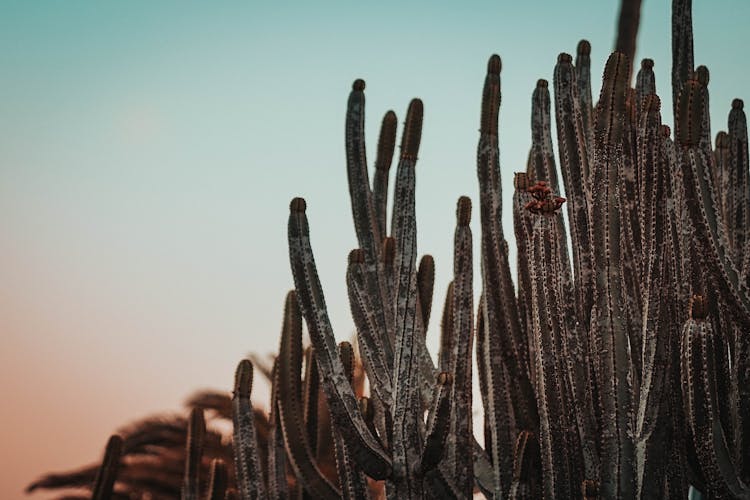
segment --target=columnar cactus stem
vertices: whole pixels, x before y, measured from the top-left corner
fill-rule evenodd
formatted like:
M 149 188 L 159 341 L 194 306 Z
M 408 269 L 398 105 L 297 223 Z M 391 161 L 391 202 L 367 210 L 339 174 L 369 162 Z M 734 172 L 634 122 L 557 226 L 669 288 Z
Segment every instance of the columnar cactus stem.
M 535 365 L 540 423 L 539 432 L 544 496 L 548 498 L 573 498 L 570 488 L 576 483 L 572 479 L 571 461 L 573 449 L 568 446 L 570 437 L 567 432 L 574 424 L 568 420 L 568 403 L 571 399 L 566 378 L 567 366 L 563 371 L 562 366 L 565 362 L 565 354 L 562 348 L 562 339 L 565 335 L 564 324 L 560 322 L 558 290 L 555 281 L 559 269 L 555 265 L 555 240 L 554 213 L 534 216 L 533 263 L 531 268 L 532 312 L 533 323 L 530 332 L 534 339 Z
M 278 392 L 280 383 L 278 372 L 278 359 L 273 365 L 271 381 L 272 381 L 270 411 L 269 422 L 271 426 L 269 433 L 266 474 L 267 474 L 268 496 L 270 500 L 287 500 L 289 496 L 288 486 L 286 476 L 286 453 L 284 445 L 282 425 L 280 421 L 278 406 L 279 397 Z
M 498 117 L 500 101 L 500 58 L 494 54 L 490 59 L 483 94 L 481 123 L 477 165 L 480 190 L 481 239 L 482 243 L 481 257 L 483 289 L 483 332 L 477 336 L 483 336 L 483 364 L 488 371 L 487 384 L 488 394 L 485 414 L 489 421 L 491 458 L 495 472 L 494 496 L 499 497 L 510 487 L 510 464 L 503 450 L 508 448 L 514 440 L 510 423 L 511 414 L 521 428 L 537 430 L 538 419 L 533 391 L 529 377 L 528 360 L 517 313 L 515 296 L 509 270 L 507 246 L 500 223 L 502 202 L 500 192 L 498 134 Z M 511 379 L 520 390 L 510 391 L 508 385 Z
M 388 111 L 384 116 L 382 121 L 375 164 L 375 171 L 372 188 L 375 217 L 379 233 L 383 238 L 387 233 L 386 223 L 387 217 L 388 176 L 394 154 L 396 137 L 397 121 L 396 114 L 392 111 Z
M 431 313 L 431 309 L 433 297 L 435 273 L 435 264 L 432 255 L 424 255 L 420 260 L 417 275 L 417 284 L 419 299 L 422 327 L 425 334 L 427 331 Z
M 630 498 L 635 495 L 632 433 L 633 429 L 632 396 L 632 360 L 625 317 L 625 285 L 622 266 L 621 236 L 622 214 L 620 204 L 620 170 L 624 158 L 623 143 L 625 131 L 625 101 L 629 74 L 627 57 L 614 52 L 608 60 L 605 69 L 602 91 L 597 107 L 595 148 L 596 159 L 592 174 L 592 195 L 591 220 L 598 223 L 591 228 L 596 278 L 594 311 L 591 316 L 591 329 L 597 341 L 599 394 L 602 418 L 601 469 L 601 494 L 611 498 Z
M 386 316 L 375 309 L 369 299 L 367 284 L 367 272 L 364 251 L 359 248 L 350 252 L 347 273 L 347 282 L 352 316 L 357 327 L 359 344 L 367 372 L 373 380 L 373 390 L 388 409 L 392 398 L 392 383 L 391 368 L 387 363 L 387 356 L 383 347 L 382 334 L 387 328 Z
M 423 107 L 421 101 L 413 100 L 409 107 L 401 147 L 401 159 L 398 166 L 394 194 L 394 205 L 392 231 L 396 244 L 396 318 L 395 325 L 396 339 L 394 353 L 394 403 L 392 408 L 393 430 L 392 452 L 393 456 L 393 491 L 397 498 L 419 498 L 422 494 L 421 482 L 416 477 L 420 460 L 419 454 L 422 447 L 418 424 L 422 414 L 420 398 L 420 351 L 418 345 L 417 290 L 416 283 L 416 223 L 414 194 L 415 180 L 415 165 L 420 142 Z
M 539 445 L 533 434 L 527 431 L 521 431 L 516 441 L 513 456 L 513 479 L 508 497 L 513 500 L 531 500 L 539 498 L 542 494 L 538 484 L 538 480 L 540 457 Z
M 353 457 L 368 475 L 377 479 L 383 479 L 391 474 L 391 460 L 382 449 L 380 444 L 369 431 L 359 411 L 357 400 L 349 384 L 345 383 L 347 379 L 338 355 L 335 340 L 327 313 L 322 288 L 319 281 L 309 240 L 309 231 L 304 202 L 301 198 L 295 198 L 290 205 L 289 236 L 290 260 L 296 288 L 299 295 L 299 304 L 306 321 L 313 345 L 316 349 L 319 368 L 327 376 L 321 377 L 334 424 L 339 428 L 347 441 L 361 443 L 351 450 Z
M 453 311 L 451 315 L 454 343 L 453 347 L 454 355 L 451 368 L 454 378 L 452 399 L 453 409 L 453 426 L 450 433 L 454 436 L 452 443 L 455 448 L 453 460 L 456 486 L 461 495 L 467 498 L 472 497 L 474 477 L 472 454 L 473 438 L 472 409 L 472 352 L 474 328 L 473 273 L 472 233 L 469 226 L 471 217 L 471 200 L 467 197 L 461 197 L 458 202 L 457 211 L 457 225 L 454 238 L 454 277 L 452 283 L 452 303 L 448 305 Z
M 685 82 L 692 78 L 694 68 L 692 14 L 692 0 L 672 0 L 672 87 L 675 124 L 677 120 L 677 106 L 679 96 Z
M 208 500 L 225 500 L 228 480 L 228 474 L 226 466 L 222 460 L 218 459 L 213 459 L 211 463 L 210 469 L 208 486 L 206 498 Z
M 750 190 L 748 152 L 748 142 L 747 123 L 742 99 L 735 99 L 732 103 L 732 108 L 729 114 L 728 124 L 729 160 L 728 170 L 729 176 L 729 182 L 727 195 L 728 199 L 727 224 L 729 240 L 733 248 L 732 258 L 747 283 L 748 270 L 746 266 L 747 256 L 747 248 L 750 243 L 750 238 L 748 234 L 750 223 Z
M 348 446 L 342 435 L 338 430 L 334 430 L 333 437 L 335 448 L 336 461 L 339 478 L 341 484 L 342 498 L 349 500 L 353 500 L 367 497 L 367 482 L 361 470 L 351 458 Z M 355 359 L 352 346 L 347 342 L 343 342 L 339 344 L 339 352 L 342 363 L 349 378 L 349 383 L 352 385 Z
M 201 491 L 200 488 L 200 474 L 206 430 L 205 418 L 203 410 L 195 407 L 191 412 L 188 427 L 188 433 L 186 447 L 186 453 L 184 475 L 182 490 L 182 500 L 199 500 Z
M 687 416 L 693 440 L 693 445 L 697 451 L 700 464 L 708 486 L 715 495 L 733 498 L 750 498 L 750 488 L 741 480 L 733 462 L 719 418 L 715 387 L 716 383 L 715 377 L 716 371 L 714 364 L 716 339 L 711 322 L 706 320 L 708 309 L 705 298 L 700 296 L 694 296 L 691 310 L 691 316 L 683 326 L 681 344 L 681 362 L 682 384 Z
M 581 119 L 588 157 L 588 162 L 582 165 L 582 175 L 584 181 L 587 185 L 590 173 L 587 167 L 593 163 L 594 140 L 593 137 L 593 126 L 594 108 L 592 95 L 590 63 L 591 44 L 586 40 L 582 40 L 578 43 L 575 64 L 575 72 L 578 91 L 577 96 L 581 115 Z
M 369 300 L 368 309 L 384 317 L 380 321 L 386 323 L 387 327 L 371 332 L 382 337 L 377 339 L 382 346 L 382 360 L 376 364 L 384 363 L 389 367 L 393 367 L 393 318 L 391 308 L 386 306 L 392 302 L 391 289 L 382 280 L 379 266 L 383 265 L 380 254 L 385 234 L 380 232 L 380 226 L 385 227 L 385 211 L 381 205 L 387 202 L 387 173 L 389 169 L 395 144 L 395 135 L 396 119 L 395 114 L 386 114 L 383 121 L 376 165 L 376 178 L 377 208 L 370 185 L 366 160 L 364 124 L 365 112 L 364 80 L 358 79 L 353 83 L 347 106 L 345 138 L 347 161 L 347 170 L 353 218 L 359 246 L 365 253 L 366 271 L 365 281 L 368 292 L 367 296 Z
M 645 101 L 648 96 L 656 93 L 655 75 L 653 71 L 654 61 L 651 59 L 646 58 L 641 61 L 641 67 L 636 77 L 636 89 L 639 109 L 638 107 L 639 114 L 643 110 Z
M 248 360 L 242 360 L 237 367 L 235 378 L 234 394 L 232 400 L 232 409 L 234 428 L 233 445 L 238 488 L 242 499 L 254 500 L 266 498 L 263 476 L 259 456 L 252 404 L 250 400 L 253 380 L 253 364 Z

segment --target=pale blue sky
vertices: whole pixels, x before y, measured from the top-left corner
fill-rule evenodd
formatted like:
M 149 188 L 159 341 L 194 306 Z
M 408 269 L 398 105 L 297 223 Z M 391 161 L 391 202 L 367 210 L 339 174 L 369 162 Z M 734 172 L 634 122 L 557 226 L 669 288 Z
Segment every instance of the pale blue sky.
M 402 122 L 409 99 L 420 96 L 425 104 L 425 124 L 416 182 L 420 253 L 432 253 L 437 261 L 436 307 L 438 311 L 451 270 L 451 246 L 456 198 L 464 194 L 476 199 L 475 153 L 482 85 L 488 56 L 497 52 L 503 58 L 503 101 L 500 120 L 506 234 L 513 240 L 509 205 L 512 171 L 524 169 L 529 145 L 530 97 L 537 78 L 550 78 L 558 52 L 573 52 L 580 38 L 591 40 L 595 94 L 603 64 L 613 44 L 618 1 L 375 2 L 365 5 L 353 2 L 83 2 L 0 2 L 0 316 L 3 328 L 0 369 L 4 390 L 19 402 L 43 414 L 11 417 L 18 439 L 32 439 L 22 429 L 37 421 L 51 435 L 64 435 L 83 421 L 49 424 L 64 393 L 67 411 L 102 396 L 103 387 L 116 383 L 118 394 L 101 407 L 86 407 L 90 419 L 75 462 L 67 455 L 51 456 L 42 464 L 16 459 L 17 474 L 25 481 L 31 471 L 76 464 L 97 456 L 109 430 L 149 411 L 174 408 L 192 390 L 203 385 L 229 389 L 235 364 L 249 350 L 264 352 L 276 349 L 284 294 L 292 285 L 286 247 L 288 201 L 295 195 L 307 198 L 314 247 L 336 334 L 343 339 L 352 332 L 344 281 L 346 255 L 355 244 L 346 185 L 343 132 L 346 99 L 353 79 L 366 79 L 368 143 L 372 161 L 381 115 L 392 108 Z M 694 1 L 696 63 L 708 65 L 714 133 L 724 126 L 732 97 L 747 97 L 750 1 Z M 637 58 L 652 57 L 664 110 L 671 110 L 669 1 L 644 0 Z M 18 477 L 13 488 L 3 498 L 17 496 Z

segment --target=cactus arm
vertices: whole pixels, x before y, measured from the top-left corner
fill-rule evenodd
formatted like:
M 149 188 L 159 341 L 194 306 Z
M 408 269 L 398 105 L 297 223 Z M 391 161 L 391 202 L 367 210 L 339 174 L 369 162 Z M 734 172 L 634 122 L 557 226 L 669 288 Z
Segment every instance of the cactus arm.
M 661 124 L 660 105 L 660 99 L 654 94 L 649 94 L 643 99 L 637 132 L 639 191 L 638 195 L 639 223 L 643 237 L 641 254 L 642 260 L 640 281 L 642 285 L 643 292 L 646 293 L 648 288 L 649 259 L 654 257 L 660 240 L 664 238 L 667 227 L 663 219 L 667 214 L 656 211 L 666 196 L 663 183 L 667 181 L 668 177 L 663 179 L 659 176 L 669 176 L 668 170 L 664 172 L 660 169 L 663 156 L 663 133 Z M 654 231 L 657 215 L 660 219 L 660 227 L 662 232 Z M 657 194 L 658 187 L 661 187 L 661 192 Z M 662 206 L 662 211 L 667 209 Z M 664 168 L 669 169 L 668 164 Z
M 513 225 L 516 242 L 517 270 L 517 304 L 520 323 L 523 337 L 526 341 L 525 351 L 530 359 L 534 359 L 529 335 L 531 320 L 531 290 L 529 273 L 530 265 L 530 250 L 528 246 L 532 229 L 530 214 L 522 208 L 531 200 L 530 196 L 526 190 L 533 184 L 532 178 L 528 176 L 527 172 L 514 172 L 513 213 Z M 531 382 L 535 385 L 535 372 L 531 369 L 530 376 Z
M 335 340 L 326 309 L 324 296 L 319 280 L 309 239 L 309 230 L 304 200 L 297 198 L 290 204 L 289 233 L 290 261 L 299 300 L 299 305 L 305 318 L 313 345 L 316 350 L 321 378 L 334 425 L 339 428 L 347 441 L 353 443 L 351 451 L 353 457 L 368 475 L 376 479 L 382 479 L 390 475 L 391 461 L 378 442 L 370 433 L 360 414 L 355 394 L 346 382 L 344 369 L 338 357 Z
M 421 101 L 415 99 L 410 103 L 402 139 L 401 154 L 396 176 L 392 230 L 396 246 L 395 258 L 396 280 L 396 312 L 394 376 L 394 399 L 392 408 L 393 424 L 392 456 L 393 462 L 393 480 L 389 488 L 389 498 L 416 498 L 421 496 L 421 481 L 416 479 L 415 473 L 419 463 L 419 454 L 422 446 L 418 423 L 421 418 L 420 383 L 420 361 L 417 302 L 416 273 L 416 222 L 414 197 L 415 175 L 415 163 L 420 141 L 423 109 Z
M 438 375 L 435 389 L 436 393 L 433 399 L 433 405 L 429 413 L 425 442 L 421 452 L 419 472 L 425 474 L 433 470 L 443 458 L 448 436 L 451 430 L 451 397 L 453 382 L 453 376 L 447 372 L 442 372 Z
M 320 459 L 320 453 L 323 443 L 318 441 L 318 430 L 322 423 L 318 421 L 318 397 L 320 386 L 318 371 L 315 361 L 314 351 L 311 346 L 307 346 L 304 351 L 304 364 L 303 362 L 304 377 L 302 381 L 302 397 L 303 419 L 306 430 L 306 435 L 310 449 L 316 459 Z
M 385 322 L 386 328 L 379 328 L 375 333 L 379 335 L 385 362 L 391 368 L 393 361 L 393 328 L 392 307 L 386 306 L 392 302 L 390 288 L 382 280 L 382 260 L 380 254 L 385 233 L 381 233 L 379 216 L 384 216 L 385 208 L 376 208 L 369 182 L 365 146 L 365 82 L 359 78 L 353 83 L 347 106 L 345 129 L 345 141 L 347 161 L 347 172 L 353 219 L 359 246 L 365 253 L 365 275 L 366 297 L 371 309 L 382 317 L 378 321 Z M 384 117 L 377 157 L 375 179 L 377 183 L 378 203 L 382 204 L 387 203 L 387 192 L 388 172 L 393 153 L 396 122 L 395 114 L 391 113 Z
M 274 361 L 271 378 L 272 383 L 271 390 L 271 397 L 269 422 L 271 426 L 269 432 L 267 460 L 267 480 L 269 500 L 287 500 L 289 497 L 288 486 L 286 476 L 286 457 L 278 406 L 279 397 L 278 392 L 280 383 L 278 375 L 278 361 Z
M 455 484 L 458 491 L 467 498 L 471 497 L 473 489 L 473 472 L 472 455 L 473 435 L 472 412 L 472 356 L 474 325 L 472 232 L 469 225 L 471 218 L 471 200 L 463 195 L 457 203 L 457 222 L 454 238 L 454 275 L 452 283 L 452 303 L 448 306 L 453 310 L 452 317 L 455 359 L 451 366 L 454 380 L 453 389 L 452 443 L 454 450 L 452 459 L 455 469 Z
M 632 422 L 631 353 L 629 347 L 627 326 L 625 322 L 624 291 L 625 284 L 622 267 L 621 236 L 621 212 L 619 204 L 619 173 L 624 154 L 622 144 L 625 131 L 625 102 L 627 89 L 628 61 L 622 54 L 614 53 L 609 58 L 605 67 L 603 87 L 597 107 L 595 130 L 595 159 L 592 175 L 592 200 L 590 220 L 598 222 L 591 228 L 595 273 L 595 310 L 591 316 L 592 335 L 597 341 L 599 397 L 603 426 L 601 432 L 601 491 L 604 496 L 612 498 L 630 498 L 635 494 L 634 485 Z
M 668 259 L 672 258 L 672 245 L 667 208 L 667 187 L 670 166 L 664 162 L 661 148 L 663 141 L 658 108 L 658 98 L 654 95 L 648 95 L 644 103 L 640 129 L 643 136 L 639 157 L 646 162 L 641 165 L 645 181 L 642 185 L 643 213 L 645 240 L 649 246 L 644 252 L 648 259 L 644 263 L 646 274 L 644 278 L 645 288 L 642 361 L 642 372 L 636 428 L 637 498 L 655 498 L 664 496 L 668 441 L 669 433 L 664 429 L 668 425 L 671 346 L 675 337 L 673 314 L 674 295 L 665 284 L 670 280 Z
M 420 260 L 417 275 L 417 287 L 418 291 L 421 317 L 424 333 L 427 333 L 430 317 L 433 297 L 435 273 L 435 265 L 433 257 L 427 253 Z
M 748 233 L 750 225 L 750 185 L 749 176 L 747 123 L 742 100 L 736 98 L 732 103 L 732 108 L 729 114 L 728 122 L 729 162 L 728 168 L 729 178 L 727 195 L 729 200 L 727 212 L 729 238 L 733 248 L 732 257 L 736 267 L 743 272 L 743 281 L 747 282 L 747 277 L 749 272 L 747 258 L 747 248 L 750 243 L 750 237 Z
M 213 459 L 210 466 L 209 480 L 207 494 L 206 496 L 207 500 L 225 500 L 228 483 L 228 477 L 226 465 L 221 459 Z
M 101 465 L 96 472 L 96 476 L 92 490 L 92 500 L 104 500 L 112 497 L 115 483 L 120 465 L 123 445 L 123 438 L 116 434 L 110 437 L 107 443 L 103 459 Z
M 253 378 L 253 364 L 248 360 L 242 360 L 236 369 L 234 391 L 232 402 L 232 411 L 234 427 L 233 441 L 234 455 L 238 489 L 242 499 L 265 499 L 265 491 L 258 449 L 251 397 Z
M 366 283 L 367 275 L 364 251 L 358 249 L 350 252 L 347 273 L 347 284 L 352 315 L 358 332 L 358 340 L 368 377 L 372 382 L 372 389 L 387 406 L 390 402 L 392 395 L 392 382 L 390 369 L 381 337 L 386 328 L 386 319 L 382 312 L 374 309 L 366 289 Z
M 333 435 L 337 468 L 343 498 L 347 500 L 353 500 L 367 497 L 367 482 L 361 470 L 351 458 L 349 453 L 347 444 L 339 431 L 335 429 Z M 355 363 L 354 354 L 351 344 L 342 341 L 339 345 L 340 358 L 349 380 L 350 385 L 353 381 L 354 363 Z
M 542 493 L 539 489 L 537 482 L 540 471 L 540 452 L 538 442 L 533 434 L 527 431 L 521 431 L 518 436 L 513 453 L 513 479 L 510 490 L 509 497 L 512 500 L 533 500 L 541 497 Z
M 394 154 L 395 146 L 397 123 L 397 118 L 394 112 L 390 110 L 384 115 L 381 125 L 376 158 L 372 192 L 375 217 L 379 234 L 384 238 L 387 233 L 386 223 L 387 217 L 387 210 L 388 188 L 389 172 Z
M 686 81 L 692 78 L 694 67 L 692 16 L 692 0 L 672 0 L 672 75 L 671 73 L 674 112 L 674 123 L 676 124 L 678 120 L 677 106 L 680 94 Z
M 309 432 L 305 424 L 305 409 L 303 405 L 301 392 L 302 382 L 300 378 L 302 366 L 302 320 L 294 291 L 287 293 L 278 363 L 279 391 L 278 407 L 287 455 L 291 466 L 298 480 L 307 492 L 317 498 L 337 498 L 340 494 L 337 489 L 320 470 L 315 460 L 314 450 L 310 443 Z
M 521 424 L 533 424 L 536 420 L 533 391 L 528 378 L 528 359 L 525 353 L 524 342 L 521 337 L 520 323 L 517 313 L 515 296 L 508 266 L 507 247 L 500 224 L 502 209 L 499 166 L 498 131 L 498 117 L 500 101 L 500 57 L 492 56 L 488 64 L 488 72 L 483 93 L 481 126 L 477 165 L 480 189 L 480 208 L 482 232 L 481 236 L 482 248 L 481 254 L 484 298 L 485 329 L 498 337 L 497 342 L 488 342 L 488 348 L 492 351 L 493 365 L 488 367 L 491 371 L 501 358 L 518 382 L 520 391 L 513 391 L 518 395 L 513 407 Z
M 729 193 L 730 179 L 729 139 L 728 133 L 724 131 L 719 131 L 716 136 L 714 151 L 714 184 L 715 190 L 718 195 L 717 204 L 723 220 L 727 222 L 728 213 L 727 212 L 727 198 Z
M 636 77 L 636 91 L 639 117 L 644 108 L 644 104 L 647 96 L 656 94 L 656 90 L 655 75 L 653 69 L 654 63 L 653 59 L 646 58 L 641 61 L 641 66 Z
M 551 131 L 551 105 L 548 80 L 539 79 L 532 95 L 532 119 L 531 123 L 532 139 L 532 146 L 530 158 L 533 169 L 533 180 L 546 182 L 554 193 L 560 193 L 558 177 L 554 156 Z M 568 254 L 567 233 L 563 217 L 561 212 L 556 212 L 555 216 L 557 220 L 556 229 L 556 237 L 560 243 L 557 247 L 560 277 L 558 284 L 560 288 L 559 293 L 566 296 L 573 295 L 573 282 L 569 263 L 570 259 Z M 571 323 L 575 322 L 571 314 Z
M 369 179 L 366 156 L 365 137 L 365 82 L 359 78 L 353 83 L 347 106 L 345 129 L 345 138 L 348 182 L 355 229 L 360 246 L 366 253 L 368 262 L 377 262 L 377 259 L 381 237 L 376 219 Z
M 408 322 L 408 328 L 412 328 L 410 318 L 405 324 L 403 315 L 405 310 L 411 315 L 409 309 L 402 309 L 405 305 L 404 296 L 398 293 L 406 293 L 406 289 L 401 287 L 408 281 L 414 280 L 416 302 L 413 327 L 417 335 L 408 341 L 414 343 L 415 362 L 420 375 L 415 379 L 422 403 L 423 409 L 428 409 L 431 403 L 433 381 L 436 374 L 434 364 L 425 344 L 426 325 L 423 324 L 417 285 L 416 248 L 416 221 L 414 207 L 415 168 L 421 139 L 423 114 L 423 102 L 415 98 L 409 104 L 402 137 L 400 157 L 397 170 L 394 194 L 391 228 L 395 249 L 393 289 L 397 295 L 395 299 L 395 344 L 399 333 Z
M 554 192 L 559 192 L 559 186 L 551 136 L 551 127 L 550 96 L 547 80 L 541 79 L 537 81 L 536 87 L 532 94 L 532 117 L 531 121 L 532 143 L 527 174 L 534 180 L 547 182 Z
M 693 77 L 706 89 L 702 103 L 703 109 L 700 126 L 701 128 L 701 135 L 699 145 L 708 161 L 713 175 L 714 164 L 713 145 L 711 132 L 710 111 L 708 85 L 710 78 L 709 71 L 706 66 L 701 65 L 695 68 Z M 713 182 L 711 182 L 712 187 L 716 188 Z M 716 192 L 713 196 L 716 197 Z M 747 169 L 747 162 L 745 166 Z
M 504 407 L 507 400 L 511 398 L 514 417 L 523 428 L 536 428 L 538 421 L 533 391 L 529 377 L 528 359 L 517 313 L 516 301 L 507 258 L 507 245 L 500 226 L 502 204 L 500 186 L 498 135 L 498 117 L 500 102 L 500 76 L 501 62 L 499 56 L 493 55 L 488 62 L 488 70 L 483 92 L 480 137 L 477 156 L 477 169 L 480 191 L 481 247 L 484 328 L 483 363 L 488 372 L 486 377 L 488 392 L 485 410 L 490 423 L 490 446 L 495 474 L 493 494 L 497 496 L 502 494 L 502 475 L 509 479 L 510 471 L 500 463 L 504 460 L 501 442 L 507 442 L 506 435 L 509 412 Z M 519 389 L 509 392 L 506 383 L 511 379 Z
M 588 156 L 588 161 L 582 165 L 582 176 L 584 183 L 584 187 L 588 187 L 588 183 L 590 176 L 589 166 L 593 165 L 594 140 L 593 135 L 594 108 L 592 95 L 591 76 L 590 66 L 591 62 L 590 54 L 591 52 L 591 44 L 586 40 L 581 40 L 577 46 L 575 65 L 576 82 L 578 90 L 577 96 L 581 115 L 581 123 L 583 130 L 583 135 L 586 145 L 586 152 Z M 566 194 L 570 195 L 566 190 Z
M 701 249 L 702 258 L 705 262 L 706 270 L 718 287 L 721 296 L 734 315 L 734 321 L 744 328 L 750 327 L 750 300 L 747 287 L 742 283 L 738 272 L 727 254 L 728 250 L 723 247 L 719 216 L 711 185 L 707 162 L 703 151 L 698 148 L 701 132 L 694 124 L 700 124 L 703 107 L 701 101 L 706 89 L 698 81 L 687 81 L 678 105 L 681 125 L 678 129 L 678 136 L 681 146 L 679 163 L 685 186 L 685 206 L 691 223 L 695 230 L 696 241 Z
M 572 497 L 572 478 L 578 450 L 577 446 L 570 447 L 572 436 L 569 432 L 573 424 L 570 420 L 568 404 L 572 397 L 566 377 L 568 373 L 563 343 L 566 333 L 565 326 L 560 317 L 560 302 L 559 289 L 556 282 L 559 277 L 559 268 L 556 264 L 556 232 L 554 211 L 534 215 L 534 229 L 532 249 L 532 265 L 530 270 L 533 320 L 530 332 L 533 336 L 537 390 L 537 401 L 540 419 L 539 436 L 544 497 L 549 498 Z
M 694 296 L 691 305 L 691 316 L 685 323 L 682 330 L 681 347 L 681 376 L 685 409 L 693 440 L 704 476 L 711 494 L 719 497 L 750 498 L 750 488 L 742 482 L 733 463 L 719 415 L 716 387 L 715 344 L 717 340 L 710 321 L 706 320 L 707 310 L 707 301 L 702 296 Z
M 572 240 L 573 258 L 575 310 L 574 316 L 578 319 L 578 325 L 568 323 L 568 359 L 569 375 L 574 399 L 577 403 L 574 408 L 582 454 L 585 477 L 593 478 L 598 476 L 598 456 L 595 436 L 597 425 L 594 396 L 598 391 L 592 363 L 592 340 L 586 328 L 581 326 L 590 315 L 594 300 L 594 276 L 589 214 L 589 199 L 586 181 L 589 170 L 586 133 L 584 128 L 576 72 L 571 63 L 571 55 L 559 54 L 554 73 L 555 107 L 560 161 L 567 200 L 568 217 Z
M 588 199 L 585 180 L 588 176 L 589 168 L 586 137 L 575 70 L 571 63 L 571 57 L 567 54 L 560 54 L 554 73 L 555 105 L 558 143 L 562 175 L 566 194 L 568 198 L 567 207 L 572 239 L 574 279 L 576 298 L 576 314 L 579 319 L 588 317 L 593 301 L 593 286 L 592 251 L 589 231 L 588 208 Z
M 206 429 L 204 413 L 202 409 L 194 408 L 191 411 L 188 426 L 188 434 L 186 446 L 186 454 L 183 483 L 181 493 L 182 500 L 200 500 L 200 489 L 199 485 L 201 464 L 205 439 Z
M 453 329 L 453 317 L 454 311 L 452 306 L 453 302 L 454 285 L 452 280 L 448 286 L 446 293 L 441 321 L 440 347 L 438 355 L 438 366 L 439 370 L 452 373 L 455 362 L 453 344 L 454 340 Z

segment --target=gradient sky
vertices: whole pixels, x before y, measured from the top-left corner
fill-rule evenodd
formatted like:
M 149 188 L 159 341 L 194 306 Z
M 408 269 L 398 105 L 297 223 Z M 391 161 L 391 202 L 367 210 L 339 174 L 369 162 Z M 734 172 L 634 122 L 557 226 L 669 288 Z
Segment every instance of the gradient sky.
M 42 471 L 62 469 L 97 460 L 110 432 L 136 418 L 160 411 L 179 411 L 184 398 L 199 387 L 230 389 L 235 365 L 249 351 L 264 353 L 276 350 L 284 295 L 292 285 L 286 246 L 288 204 L 293 195 L 307 198 L 312 239 L 334 329 L 341 340 L 353 333 L 344 284 L 346 254 L 356 245 L 346 185 L 343 127 L 346 99 L 354 78 L 366 79 L 368 144 L 372 159 L 382 114 L 392 108 L 402 122 L 409 99 L 418 95 L 425 103 L 425 122 L 417 174 L 417 205 L 420 253 L 433 253 L 437 263 L 435 308 L 440 307 L 450 273 L 455 201 L 462 194 L 477 198 L 475 159 L 481 90 L 488 56 L 497 52 L 503 59 L 503 99 L 500 121 L 506 232 L 512 237 L 509 206 L 512 172 L 524 169 L 530 138 L 530 96 L 538 77 L 550 79 L 558 52 L 574 52 L 579 38 L 591 40 L 596 94 L 604 62 L 612 46 L 618 1 L 570 1 L 374 2 L 364 6 L 354 2 L 86 2 L 60 1 L 0 1 L 0 381 L 4 402 L 0 424 L 0 499 L 21 498 L 21 488 Z M 750 3 L 745 0 L 694 1 L 695 63 L 709 66 L 713 132 L 725 126 L 732 97 L 747 97 Z M 671 110 L 670 1 L 644 0 L 637 58 L 652 57 L 664 110 Z M 268 391 L 257 391 L 263 405 Z

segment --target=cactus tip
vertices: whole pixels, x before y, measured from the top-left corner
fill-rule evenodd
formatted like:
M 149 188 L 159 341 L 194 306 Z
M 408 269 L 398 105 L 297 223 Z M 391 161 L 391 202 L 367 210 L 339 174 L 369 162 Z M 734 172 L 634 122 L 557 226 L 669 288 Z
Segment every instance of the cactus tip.
M 457 208 L 457 222 L 459 226 L 467 226 L 470 224 L 471 218 L 472 203 L 470 198 L 466 196 L 462 196 L 458 199 Z
M 355 264 L 359 264 L 364 263 L 365 258 L 364 257 L 364 251 L 361 249 L 354 249 L 350 251 L 348 258 L 349 265 Z
M 488 74 L 499 75 L 501 71 L 502 67 L 501 59 L 499 55 L 494 54 L 489 58 L 487 70 Z
M 744 107 L 744 103 L 742 99 L 736 98 L 732 100 L 732 109 L 737 109 L 742 110 Z
M 247 359 L 243 359 L 238 365 L 236 370 L 234 390 L 235 396 L 242 397 L 249 397 L 251 392 L 253 376 L 253 364 Z
M 545 79 L 538 79 L 536 84 L 537 88 L 548 88 L 548 81 Z
M 300 197 L 296 197 L 291 200 L 290 206 L 290 212 L 295 213 L 304 213 L 306 210 L 306 203 L 304 199 Z
M 644 58 L 641 62 L 641 68 L 645 70 L 649 70 L 653 69 L 654 65 L 654 63 L 653 59 L 648 58 Z
M 710 77 L 708 68 L 703 65 L 697 67 L 694 73 L 695 78 L 704 86 L 708 85 Z
M 591 46 L 589 41 L 584 39 L 579 42 L 577 47 L 577 51 L 579 55 L 590 55 L 591 50 Z
M 721 131 L 717 133 L 715 143 L 717 149 L 720 148 L 728 148 L 729 146 L 729 137 L 726 131 Z
M 411 99 L 408 109 L 403 132 L 401 148 L 401 157 L 405 159 L 411 159 L 416 160 L 420 144 L 424 109 L 422 100 L 418 98 Z
M 566 53 L 563 52 L 558 55 L 558 60 L 557 58 L 558 63 L 564 64 L 565 63 L 572 63 L 572 57 L 570 54 Z
M 365 81 L 362 79 L 357 79 L 353 82 L 352 86 L 352 90 L 355 91 L 364 91 L 365 87 Z

